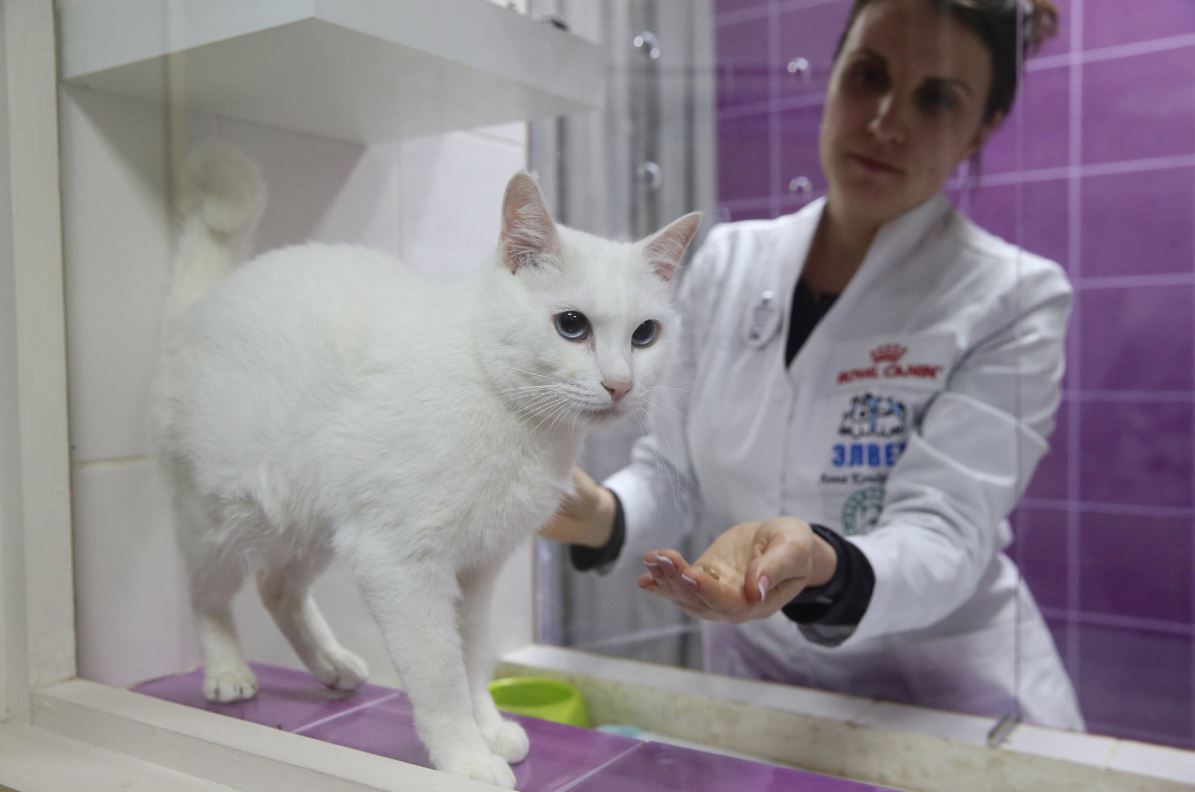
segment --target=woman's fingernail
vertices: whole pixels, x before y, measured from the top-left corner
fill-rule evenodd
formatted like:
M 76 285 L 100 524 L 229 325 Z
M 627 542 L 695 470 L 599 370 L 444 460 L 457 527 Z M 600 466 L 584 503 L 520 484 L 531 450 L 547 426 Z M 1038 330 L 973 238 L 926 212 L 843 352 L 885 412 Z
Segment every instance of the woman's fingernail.
M 684 574 L 681 574 L 681 579 L 687 586 L 691 588 L 696 589 L 698 585 L 696 580 Z
M 668 569 L 675 569 L 675 565 L 673 561 L 666 556 L 662 555 L 657 555 L 656 559 Z
M 766 599 L 768 587 L 770 582 L 767 576 L 763 574 L 758 581 L 758 589 L 760 596 L 760 602 L 762 602 Z
M 643 562 L 647 567 L 652 568 L 658 568 L 659 564 L 656 562 L 650 561 L 645 559 Z

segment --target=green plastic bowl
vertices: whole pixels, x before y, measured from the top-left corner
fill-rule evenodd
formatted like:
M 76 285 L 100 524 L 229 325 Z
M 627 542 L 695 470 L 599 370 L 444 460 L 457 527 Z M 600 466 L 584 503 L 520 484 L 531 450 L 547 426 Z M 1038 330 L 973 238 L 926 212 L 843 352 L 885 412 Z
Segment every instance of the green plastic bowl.
M 509 712 L 579 727 L 590 728 L 590 723 L 584 701 L 579 691 L 573 686 L 557 679 L 541 677 L 511 677 L 491 681 L 488 686 L 497 708 Z

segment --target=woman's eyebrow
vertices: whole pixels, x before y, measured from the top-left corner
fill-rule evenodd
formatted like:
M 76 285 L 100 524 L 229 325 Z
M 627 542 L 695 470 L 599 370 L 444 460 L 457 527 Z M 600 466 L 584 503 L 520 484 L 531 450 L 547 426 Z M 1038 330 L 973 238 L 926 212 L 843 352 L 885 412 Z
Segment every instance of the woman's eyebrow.
M 959 79 L 946 77 L 931 76 L 926 78 L 924 82 L 927 84 L 938 84 L 956 87 L 969 97 L 973 96 L 973 92 L 970 86 L 965 82 Z
M 872 60 L 878 61 L 883 64 L 887 63 L 886 59 L 876 51 L 866 47 L 861 47 L 855 50 L 855 54 L 864 56 Z

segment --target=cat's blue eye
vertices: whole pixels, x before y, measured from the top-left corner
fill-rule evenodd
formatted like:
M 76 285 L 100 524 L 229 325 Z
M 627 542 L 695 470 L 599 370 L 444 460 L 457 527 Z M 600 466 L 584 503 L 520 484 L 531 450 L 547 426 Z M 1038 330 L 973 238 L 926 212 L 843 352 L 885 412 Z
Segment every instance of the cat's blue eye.
M 555 320 L 556 329 L 561 336 L 571 341 L 580 341 L 586 339 L 589 333 L 589 321 L 582 313 L 575 311 L 566 311 L 556 315 Z
M 632 345 L 639 347 L 645 347 L 651 345 L 657 338 L 659 331 L 659 323 L 654 320 L 647 320 L 638 326 L 632 335 Z

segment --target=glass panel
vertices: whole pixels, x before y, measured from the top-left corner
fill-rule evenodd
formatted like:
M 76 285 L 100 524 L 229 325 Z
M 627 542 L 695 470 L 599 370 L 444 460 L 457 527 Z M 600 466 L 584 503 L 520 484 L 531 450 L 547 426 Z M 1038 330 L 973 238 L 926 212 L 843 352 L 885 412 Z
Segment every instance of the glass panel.
M 715 216 L 715 88 L 712 78 L 713 17 L 707 4 L 682 2 L 548 3 L 532 3 L 532 12 L 564 19 L 572 32 L 601 42 L 608 56 L 607 104 L 603 113 L 568 116 L 532 125 L 530 159 L 558 222 L 626 241 L 642 238 L 671 220 L 697 208 L 708 218 Z M 625 657 L 701 668 L 699 625 L 670 603 L 644 594 L 635 584 L 643 570 L 627 564 L 603 576 L 575 571 L 566 547 L 550 542 L 539 542 L 538 628 L 540 640 Z M 645 417 L 591 432 L 581 456 L 581 466 L 599 481 L 626 465 L 632 444 L 652 421 Z M 736 83 L 767 84 L 764 63 L 746 64 Z M 698 549 L 687 539 L 679 538 L 681 550 Z
M 1071 14 L 1065 3 L 1058 32 L 1031 62 L 1018 103 L 974 163 L 954 149 L 962 164 L 943 186 L 960 232 L 1000 259 L 1004 280 L 983 281 L 961 258 L 908 276 L 875 277 L 865 267 L 809 340 L 818 366 L 801 369 L 791 392 L 772 390 L 784 353 L 777 324 L 770 339 L 776 370 L 750 369 L 757 350 L 737 341 L 748 328 L 752 296 L 735 294 L 741 323 L 702 313 L 689 326 L 718 336 L 710 347 L 743 346 L 733 363 L 703 363 L 694 399 L 719 405 L 685 425 L 695 488 L 684 489 L 686 472 L 668 468 L 675 490 L 660 498 L 699 498 L 697 530 L 670 539 L 688 561 L 701 554 L 721 531 L 742 520 L 790 512 L 855 538 L 877 562 L 874 611 L 888 612 L 880 643 L 824 648 L 779 615 L 766 628 L 708 629 L 633 588 L 643 568 L 636 555 L 603 574 L 575 571 L 566 551 L 547 541 L 539 546 L 539 626 L 541 639 L 626 657 L 657 660 L 987 716 L 1074 726 L 1073 700 L 1062 694 L 1061 716 L 1017 700 L 1027 671 L 1026 643 L 1057 659 L 1048 631 L 1030 618 L 1042 600 L 1049 626 L 1055 626 L 1058 589 L 1019 586 L 1021 560 L 1040 578 L 1025 534 L 1042 543 L 1059 534 L 1028 526 L 1045 499 L 1065 503 L 1066 480 L 1055 451 L 1038 464 L 1043 435 L 1064 446 L 1071 414 L 1068 397 L 1055 418 L 1066 312 L 1062 303 L 1018 315 L 1019 299 L 1042 279 L 1065 295 L 1064 275 L 1040 256 L 1069 269 L 1067 98 Z M 569 4 L 535 3 L 543 13 L 562 13 L 574 27 L 602 40 L 610 60 L 610 101 L 603 115 L 534 124 L 531 159 L 564 221 L 631 239 L 681 211 L 714 205 L 718 223 L 810 216 L 819 211 L 830 184 L 818 142 L 825 139 L 835 52 L 853 3 L 829 2 L 687 4 L 685 17 L 669 2 L 609 3 L 600 26 Z M 930 126 L 926 94 L 897 120 L 914 140 L 876 144 L 862 127 L 845 145 L 889 155 L 920 175 L 930 167 L 924 141 L 951 122 Z M 599 481 L 627 463 L 638 426 L 594 434 L 581 461 Z M 793 279 L 808 250 L 808 238 L 749 257 L 733 266 L 788 272 Z M 894 26 L 884 43 L 902 63 L 937 45 L 919 29 Z M 973 296 L 1000 292 L 1006 315 L 975 320 Z M 1016 334 L 1042 320 L 1053 335 L 1044 357 Z M 1072 664 L 1057 660 L 1044 675 L 1067 693 Z M 654 171 L 654 189 L 637 180 L 667 150 L 679 164 Z M 910 381 L 939 364 L 951 372 L 951 385 Z M 799 219 L 775 225 L 728 225 L 746 241 Z M 885 562 L 882 537 L 898 532 L 903 559 Z M 878 237 L 875 267 L 892 266 L 892 239 Z M 1020 254 L 966 225 L 965 218 L 1035 255 Z M 958 78 L 966 46 L 937 65 Z M 778 317 L 789 312 L 793 281 L 781 281 Z M 945 559 L 956 565 L 935 584 L 920 581 Z M 750 399 L 734 399 L 736 377 L 757 385 Z M 860 71 L 855 88 L 895 76 Z M 870 198 L 845 190 L 844 212 Z M 969 297 L 942 296 L 971 277 Z M 637 45 L 646 29 L 661 57 Z M 929 299 L 898 310 L 910 290 Z M 755 453 L 737 467 L 711 456 L 742 459 L 746 447 Z M 1018 543 L 1003 518 L 1013 511 Z M 696 97 L 669 110 L 668 98 Z M 1042 494 L 1051 484 L 1065 488 L 1060 496 Z M 1063 132 L 1037 135 L 1053 122 Z M 1032 475 L 1029 501 L 1019 498 Z M 835 351 L 816 350 L 830 337 Z
M 395 255 L 425 275 L 460 277 L 490 261 L 499 234 L 502 193 L 512 172 L 531 169 L 557 222 L 619 241 L 637 241 L 691 210 L 705 215 L 681 281 L 687 350 L 643 416 L 592 432 L 579 464 L 600 483 L 625 468 L 643 436 L 639 466 L 617 485 L 628 536 L 620 558 L 605 572 L 580 572 L 568 546 L 542 539 L 516 553 L 499 585 L 500 602 L 526 602 L 533 573 L 535 610 L 494 608 L 498 652 L 536 640 L 624 657 L 931 707 L 1073 728 L 1195 749 L 1195 167 L 1195 9 L 1185 0 L 1142 0 L 1130 19 L 1116 0 L 1058 0 L 1059 30 L 1028 63 L 1015 105 L 971 163 L 967 155 L 988 60 L 981 40 L 914 0 L 531 0 L 506 4 L 463 0 L 451 27 L 424 2 L 325 4 L 297 21 L 282 3 L 133 2 L 143 24 L 127 24 L 116 1 L 59 0 L 60 115 L 80 676 L 125 687 L 163 676 L 201 707 L 196 677 L 177 677 L 200 662 L 184 571 L 170 527 L 176 519 L 145 426 L 171 258 L 179 237 L 173 197 L 187 152 L 208 139 L 235 142 L 259 165 L 271 197 L 251 245 L 254 253 L 309 241 L 361 244 Z M 738 628 L 695 617 L 639 587 L 644 551 L 668 547 L 694 562 L 731 526 L 787 514 L 821 527 L 785 526 L 801 545 L 838 558 L 834 591 Z M 387 647 L 346 566 L 334 564 L 316 589 L 341 641 L 367 660 L 374 683 L 399 685 Z M 286 695 L 312 681 L 248 585 L 233 602 L 242 643 Z M 1075 290 L 1064 342 L 1062 274 Z M 860 12 L 841 59 L 835 54 L 854 7 Z M 770 590 L 798 589 L 779 573 Z M 305 708 L 294 718 L 324 723 Z
M 1195 516 L 1192 458 L 1193 332 L 1195 236 L 1195 59 L 1195 7 L 1187 3 L 1147 0 L 1130 20 L 1109 0 L 1059 2 L 1063 33 L 1030 65 L 1021 106 L 1020 167 L 992 176 L 1002 190 L 1019 190 L 1018 233 L 1024 247 L 1063 263 L 1075 288 L 1062 403 L 1051 445 L 1014 520 L 1017 538 L 1013 551 L 1073 679 L 1086 727 L 1090 732 L 1190 749 L 1195 747 L 1195 586 L 1192 574 Z M 1034 682 L 1042 651 L 1022 645 L 1022 699 L 1028 707 L 1056 693 Z

